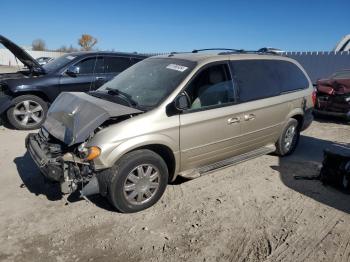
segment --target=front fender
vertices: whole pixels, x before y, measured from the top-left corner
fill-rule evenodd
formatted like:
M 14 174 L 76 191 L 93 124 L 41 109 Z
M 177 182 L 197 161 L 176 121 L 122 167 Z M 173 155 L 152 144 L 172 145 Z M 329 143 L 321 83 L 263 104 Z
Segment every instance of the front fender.
M 97 170 L 112 167 L 114 163 L 120 159 L 123 155 L 137 148 L 152 145 L 162 145 L 167 147 L 173 152 L 176 164 L 175 171 L 178 171 L 179 167 L 180 159 L 179 148 L 179 144 L 168 136 L 160 134 L 147 134 L 145 135 L 126 140 L 118 145 L 111 151 L 104 154 L 102 153 L 100 157 L 94 161 L 95 167 Z
M 12 97 L 5 95 L 0 97 L 0 115 L 6 111 L 7 109 L 11 107 L 13 103 L 12 102 Z

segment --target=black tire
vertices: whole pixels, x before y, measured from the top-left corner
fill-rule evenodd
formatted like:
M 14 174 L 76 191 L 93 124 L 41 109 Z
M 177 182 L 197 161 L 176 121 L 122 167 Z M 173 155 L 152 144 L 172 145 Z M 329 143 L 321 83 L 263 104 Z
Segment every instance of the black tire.
M 21 130 L 29 130 L 38 129 L 46 119 L 46 115 L 48 110 L 48 106 L 46 102 L 38 96 L 32 95 L 24 95 L 16 97 L 12 100 L 13 106 L 8 109 L 6 113 L 8 121 L 14 128 Z M 34 109 L 34 105 L 39 105 L 42 109 L 42 111 L 34 112 L 32 116 L 28 115 L 29 119 L 27 124 L 21 123 L 20 118 L 23 117 L 22 120 L 26 116 L 24 115 L 15 116 L 16 108 L 26 102 L 27 100 L 30 104 L 31 109 Z M 35 121 L 39 119 L 41 121 Z M 27 110 L 23 108 L 24 111 Z M 35 119 L 31 117 L 35 117 Z
M 300 136 L 300 130 L 298 122 L 296 119 L 290 118 L 292 119 L 289 119 L 283 130 L 281 135 L 278 140 L 276 144 L 276 154 L 283 157 L 292 154 L 295 150 L 298 144 Z M 286 136 L 287 133 L 290 128 L 294 128 L 295 130 L 295 135 L 294 135 L 289 147 L 286 146 L 287 141 Z
M 109 171 L 108 191 L 107 196 L 111 204 L 119 211 L 123 213 L 131 213 L 140 211 L 148 208 L 155 204 L 162 196 L 166 188 L 168 181 L 168 169 L 166 164 L 162 157 L 150 150 L 143 149 L 130 152 L 125 155 L 118 161 L 114 165 Z M 149 165 L 155 167 L 155 171 L 159 171 L 159 177 L 157 178 L 158 188 L 152 192 L 152 196 L 144 203 L 131 203 L 132 200 L 128 199 L 124 191 L 127 180 L 128 182 L 128 177 L 131 172 L 141 165 Z

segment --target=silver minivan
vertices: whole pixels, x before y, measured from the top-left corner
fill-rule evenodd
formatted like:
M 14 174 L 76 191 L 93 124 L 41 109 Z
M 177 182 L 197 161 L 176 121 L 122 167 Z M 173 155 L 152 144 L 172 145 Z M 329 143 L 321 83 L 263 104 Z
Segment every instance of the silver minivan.
M 294 60 L 287 57 L 270 53 L 227 50 L 212 53 L 195 51 L 191 53 L 173 53 L 169 55 L 151 57 L 131 67 L 97 90 L 89 93 L 62 93 L 51 106 L 46 120 L 38 134 L 29 134 L 26 140 L 27 149 L 45 177 L 50 180 L 60 183 L 62 193 L 69 193 L 79 190 L 83 198 L 98 193 L 107 197 L 113 206 L 121 212 L 136 212 L 150 207 L 160 199 L 168 183 L 174 181 L 178 175 L 191 178 L 265 154 L 274 152 L 280 156 L 285 156 L 293 152 L 298 144 L 300 132 L 309 126 L 312 120 L 312 109 L 314 105 L 313 86 L 304 69 Z

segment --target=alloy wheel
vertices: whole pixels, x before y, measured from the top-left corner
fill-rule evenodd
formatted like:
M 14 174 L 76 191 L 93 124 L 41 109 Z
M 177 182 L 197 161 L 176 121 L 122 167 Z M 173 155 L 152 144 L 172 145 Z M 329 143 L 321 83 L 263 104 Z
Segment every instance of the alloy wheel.
M 284 146 L 287 152 L 288 151 L 291 149 L 295 135 L 296 135 L 296 127 L 292 125 L 293 126 L 290 126 L 287 130 L 285 134 L 284 142 Z
M 143 204 L 151 200 L 158 190 L 160 185 L 160 177 L 159 170 L 154 166 L 150 164 L 144 164 L 139 166 L 138 166 L 131 171 L 128 175 L 125 181 L 123 189 L 124 195 L 129 203 L 136 205 Z
M 13 115 L 17 122 L 24 126 L 28 126 L 35 125 L 39 123 L 43 120 L 44 116 L 44 110 L 40 104 L 34 101 L 30 100 L 25 100 L 15 105 L 15 107 L 13 111 Z

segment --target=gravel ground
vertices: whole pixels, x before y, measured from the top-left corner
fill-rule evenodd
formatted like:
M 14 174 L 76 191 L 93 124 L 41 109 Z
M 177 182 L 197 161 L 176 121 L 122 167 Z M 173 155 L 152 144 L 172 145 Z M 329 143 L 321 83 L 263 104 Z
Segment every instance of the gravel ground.
M 43 179 L 24 148 L 24 139 L 28 132 L 16 131 L 0 127 L 0 166 L 2 182 L 0 186 L 0 261 L 177 261 L 181 260 L 198 261 L 350 261 L 350 196 L 329 187 L 324 187 L 319 181 L 309 180 L 294 180 L 293 175 L 317 175 L 322 157 L 322 149 L 333 142 L 341 142 L 350 143 L 350 126 L 346 124 L 322 122 L 315 121 L 310 128 L 303 133 L 299 146 L 294 155 L 281 159 L 271 154 L 185 182 L 180 180 L 168 187 L 160 202 L 150 209 L 134 214 L 122 214 L 115 212 L 104 198 L 96 196 L 89 202 L 72 197 L 68 198 L 60 196 L 55 186 L 44 184 Z

